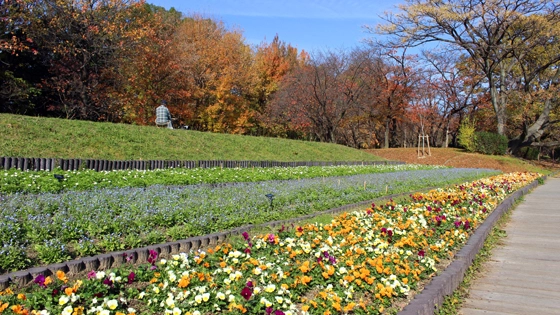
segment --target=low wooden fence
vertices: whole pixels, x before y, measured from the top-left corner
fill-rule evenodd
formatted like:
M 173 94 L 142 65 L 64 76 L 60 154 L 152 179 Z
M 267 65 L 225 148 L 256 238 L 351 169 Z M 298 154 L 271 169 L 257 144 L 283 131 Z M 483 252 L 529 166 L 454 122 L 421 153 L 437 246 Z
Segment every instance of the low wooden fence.
M 404 162 L 396 161 L 337 161 L 333 162 L 315 161 L 284 162 L 276 161 L 245 161 L 223 160 L 200 160 L 196 161 L 188 160 L 114 160 L 81 159 L 42 158 L 0 157 L 0 167 L 6 170 L 14 168 L 24 171 L 29 170 L 46 170 L 50 171 L 58 168 L 67 171 L 85 169 L 89 169 L 99 171 L 124 170 L 128 169 L 145 170 L 172 168 L 208 168 L 219 167 L 226 168 L 277 167 L 318 166 L 351 165 L 390 165 L 405 164 Z

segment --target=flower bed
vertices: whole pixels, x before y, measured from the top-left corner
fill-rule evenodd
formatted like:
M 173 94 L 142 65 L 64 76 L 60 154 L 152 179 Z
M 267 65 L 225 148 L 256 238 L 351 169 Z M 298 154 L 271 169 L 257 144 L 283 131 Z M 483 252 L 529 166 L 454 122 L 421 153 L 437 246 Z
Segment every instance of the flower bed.
M 14 194 L 0 198 L 0 214 L 4 218 L 0 224 L 0 271 L 12 271 L 24 269 L 30 266 L 63 262 L 70 259 L 114 251 L 124 250 L 218 232 L 249 224 L 257 224 L 276 220 L 292 218 L 366 200 L 370 200 L 384 195 L 418 190 L 428 187 L 436 187 L 473 179 L 496 171 L 487 170 L 443 168 L 431 170 L 407 171 L 285 181 L 272 181 L 226 185 L 163 186 L 158 185 L 142 188 L 117 188 L 55 194 Z M 273 200 L 267 199 L 266 194 L 273 194 Z
M 170 260 L 157 260 L 157 253 L 152 251 L 149 266 L 131 266 L 111 271 L 91 271 L 85 279 L 69 281 L 64 273 L 60 272 L 53 276 L 37 276 L 34 287 L 15 292 L 9 288 L 0 294 L 0 312 L 7 314 L 215 314 L 334 314 L 341 313 L 364 314 L 380 314 L 393 308 L 395 302 L 417 288 L 419 281 L 434 275 L 438 261 L 450 257 L 468 238 L 472 232 L 507 195 L 531 182 L 541 175 L 533 173 L 514 173 L 500 175 L 448 188 L 412 195 L 410 201 L 400 203 L 390 202 L 363 210 L 342 214 L 327 224 L 306 224 L 301 226 L 283 227 L 273 233 L 258 235 L 243 234 L 243 239 L 207 250 L 175 255 Z
M 443 168 L 442 166 L 431 166 L 412 164 L 395 165 L 337 166 L 287 167 L 255 168 L 187 168 L 144 170 L 133 170 L 98 171 L 91 170 L 69 171 L 56 170 L 52 171 L 20 171 L 16 169 L 11 169 L 0 173 L 0 193 L 8 194 L 15 193 L 41 193 L 48 192 L 55 193 L 65 191 L 80 191 L 104 188 L 127 187 L 145 187 L 153 185 L 184 185 L 247 182 L 254 182 L 272 180 L 284 180 L 323 177 L 343 176 L 413 170 L 423 170 Z

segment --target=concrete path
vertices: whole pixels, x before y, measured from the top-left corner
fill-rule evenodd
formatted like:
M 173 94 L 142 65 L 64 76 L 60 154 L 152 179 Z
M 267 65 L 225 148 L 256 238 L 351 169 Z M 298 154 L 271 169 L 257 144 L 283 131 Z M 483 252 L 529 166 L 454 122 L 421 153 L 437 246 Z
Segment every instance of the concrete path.
M 513 314 L 528 315 L 537 314 L 542 315 L 551 314 L 560 315 L 560 178 L 548 178 L 544 185 L 540 185 L 529 194 L 524 197 L 524 201 L 512 210 L 511 220 L 506 227 L 507 236 L 504 240 L 504 244 L 495 248 L 489 261 L 483 265 L 483 272 L 481 277 L 473 281 L 468 297 L 459 313 L 461 315 L 498 315 Z

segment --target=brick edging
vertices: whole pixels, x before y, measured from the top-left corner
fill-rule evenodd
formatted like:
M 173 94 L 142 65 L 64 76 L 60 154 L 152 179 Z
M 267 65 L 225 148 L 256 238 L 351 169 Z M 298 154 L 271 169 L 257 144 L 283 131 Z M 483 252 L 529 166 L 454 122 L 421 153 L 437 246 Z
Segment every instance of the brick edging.
M 469 238 L 467 242 L 459 251 L 456 255 L 452 263 L 440 274 L 434 277 L 424 288 L 403 310 L 398 313 L 398 315 L 433 315 L 438 308 L 443 304 L 445 297 L 451 295 L 456 290 L 463 280 L 467 270 L 472 264 L 476 256 L 483 246 L 488 235 L 496 223 L 502 216 L 507 211 L 513 206 L 515 202 L 532 189 L 538 186 L 538 179 L 531 183 L 520 189 L 519 189 L 499 204 Z M 546 175 L 541 178 L 546 180 Z
M 58 168 L 64 171 L 75 171 L 83 169 L 88 169 L 98 171 L 127 170 L 149 170 L 173 168 L 212 168 L 219 167 L 223 168 L 282 167 L 315 166 L 364 165 L 394 165 L 407 164 L 401 161 L 384 160 L 380 161 L 292 161 L 294 162 L 264 160 L 260 161 L 238 160 L 118 160 L 84 159 L 50 158 L 24 157 L 6 157 L 0 156 L 0 169 L 8 170 L 14 168 L 23 171 L 33 170 L 36 171 L 43 170 L 52 171 Z

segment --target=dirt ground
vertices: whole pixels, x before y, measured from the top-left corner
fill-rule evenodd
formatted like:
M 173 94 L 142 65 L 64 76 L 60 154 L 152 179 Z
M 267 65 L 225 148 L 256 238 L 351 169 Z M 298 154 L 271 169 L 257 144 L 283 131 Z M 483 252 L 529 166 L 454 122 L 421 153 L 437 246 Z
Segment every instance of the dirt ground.
M 494 156 L 490 156 L 474 153 L 468 153 L 461 149 L 449 148 L 431 148 L 428 156 L 428 149 L 425 150 L 426 154 L 419 156 L 417 148 L 393 148 L 389 149 L 375 149 L 366 151 L 389 160 L 396 160 L 408 163 L 415 164 L 442 165 L 455 167 L 474 168 L 483 168 L 498 169 L 504 172 L 527 171 L 535 171 L 536 167 L 544 168 L 555 171 L 560 171 L 560 165 L 548 162 L 529 161 L 508 157 Z

